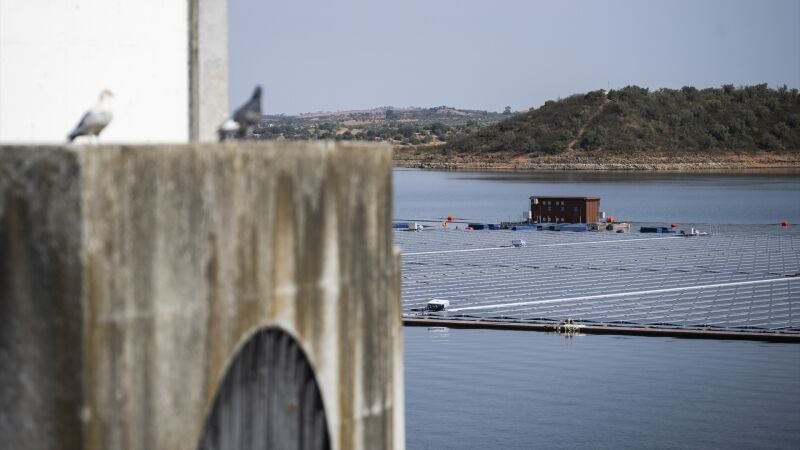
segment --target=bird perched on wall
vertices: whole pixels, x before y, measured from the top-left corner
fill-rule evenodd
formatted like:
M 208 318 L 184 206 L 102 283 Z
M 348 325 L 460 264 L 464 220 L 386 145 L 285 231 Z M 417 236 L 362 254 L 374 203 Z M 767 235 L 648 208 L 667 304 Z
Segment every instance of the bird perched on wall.
M 95 140 L 99 134 L 110 122 L 112 118 L 113 102 L 114 94 L 109 90 L 105 88 L 100 94 L 97 104 L 86 112 L 72 132 L 68 136 L 68 142 L 72 142 L 76 138 L 80 136 L 94 136 Z
M 240 128 L 239 124 L 232 119 L 228 118 L 217 130 L 220 142 L 228 140 L 233 138 L 237 135 Z
M 233 119 L 239 126 L 237 137 L 242 138 L 248 138 L 252 137 L 254 128 L 260 124 L 262 118 L 261 109 L 261 97 L 262 91 L 261 86 L 256 86 L 250 99 L 238 109 L 234 112 Z

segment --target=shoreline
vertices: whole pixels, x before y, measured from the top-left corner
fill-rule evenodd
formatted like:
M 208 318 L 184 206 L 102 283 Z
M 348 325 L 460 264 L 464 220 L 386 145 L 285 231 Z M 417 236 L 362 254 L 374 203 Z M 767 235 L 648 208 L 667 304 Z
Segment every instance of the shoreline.
M 402 148 L 395 148 L 393 154 L 393 164 L 395 168 L 409 168 L 434 170 L 477 171 L 662 171 L 688 172 L 715 171 L 781 170 L 800 173 L 800 154 L 776 154 L 766 153 L 754 154 L 690 155 L 646 155 L 631 157 L 620 155 L 590 155 L 577 151 L 570 151 L 558 155 L 535 157 L 507 152 L 487 154 L 445 154 L 432 150 L 422 150 Z

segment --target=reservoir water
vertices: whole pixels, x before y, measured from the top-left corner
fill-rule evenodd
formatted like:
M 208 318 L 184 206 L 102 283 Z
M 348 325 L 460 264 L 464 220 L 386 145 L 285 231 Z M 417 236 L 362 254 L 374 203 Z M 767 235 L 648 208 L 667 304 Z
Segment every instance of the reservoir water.
M 800 345 L 743 341 L 691 340 L 653 337 L 567 336 L 532 332 L 405 327 L 405 345 L 407 449 L 638 448 L 800 448 Z M 552 173 L 477 173 L 395 170 L 395 218 L 432 219 L 452 214 L 465 219 L 495 221 L 518 217 L 526 207 L 529 195 L 600 195 L 602 209 L 621 218 L 637 222 L 692 223 L 779 231 L 778 221 L 800 222 L 800 177 L 798 172 L 731 174 Z
M 499 221 L 518 218 L 529 207 L 528 198 L 533 195 L 596 196 L 601 197 L 601 209 L 622 220 L 640 222 L 731 224 L 776 224 L 783 220 L 800 224 L 800 171 L 783 171 L 713 174 L 681 173 L 599 172 L 446 172 L 399 169 L 394 171 L 395 203 L 395 219 L 425 219 L 445 217 L 449 214 L 471 220 Z

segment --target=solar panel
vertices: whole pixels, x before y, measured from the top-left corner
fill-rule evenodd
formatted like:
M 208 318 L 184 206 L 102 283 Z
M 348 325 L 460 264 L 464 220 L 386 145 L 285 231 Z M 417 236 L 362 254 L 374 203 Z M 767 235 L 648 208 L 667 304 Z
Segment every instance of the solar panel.
M 449 231 L 395 232 L 395 241 L 403 251 L 402 294 L 404 316 L 413 317 L 432 297 L 450 300 L 449 311 L 427 314 L 432 317 L 460 320 L 493 320 L 540 323 L 558 322 L 571 319 L 576 323 L 697 329 L 708 329 L 800 333 L 799 301 L 800 291 L 800 242 L 796 232 L 773 232 L 743 229 L 700 237 L 631 233 L 475 231 Z M 510 242 L 522 238 L 527 246 L 515 248 Z

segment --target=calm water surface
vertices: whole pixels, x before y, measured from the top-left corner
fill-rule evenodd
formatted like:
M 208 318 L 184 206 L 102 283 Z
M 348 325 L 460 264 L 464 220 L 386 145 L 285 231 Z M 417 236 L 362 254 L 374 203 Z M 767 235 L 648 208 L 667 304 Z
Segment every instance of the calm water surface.
M 646 337 L 578 336 L 573 338 L 534 332 L 409 328 L 405 331 L 406 409 L 408 449 L 644 448 L 800 448 L 800 345 Z M 478 173 L 395 170 L 395 217 L 399 219 L 433 219 L 451 214 L 470 220 L 496 221 L 517 218 L 526 208 L 529 195 L 600 195 L 602 209 L 622 219 L 639 222 L 727 224 L 775 224 L 782 220 L 800 223 L 800 177 L 798 173 L 768 174 L 653 174 L 628 173 Z
M 533 195 L 601 196 L 601 209 L 625 221 L 646 222 L 728 224 L 775 224 L 784 219 L 796 224 L 800 221 L 800 172 L 777 174 L 704 174 L 608 172 L 445 172 L 399 169 L 394 171 L 395 187 L 395 217 L 399 219 L 426 219 L 444 217 L 450 214 L 470 220 L 498 221 L 518 218 L 529 207 L 528 198 Z
M 405 349 L 407 445 L 408 449 L 469 449 L 594 448 L 797 449 L 800 443 L 800 345 L 748 342 L 595 335 L 571 337 L 536 332 L 446 329 L 432 330 L 422 327 L 405 327 Z

